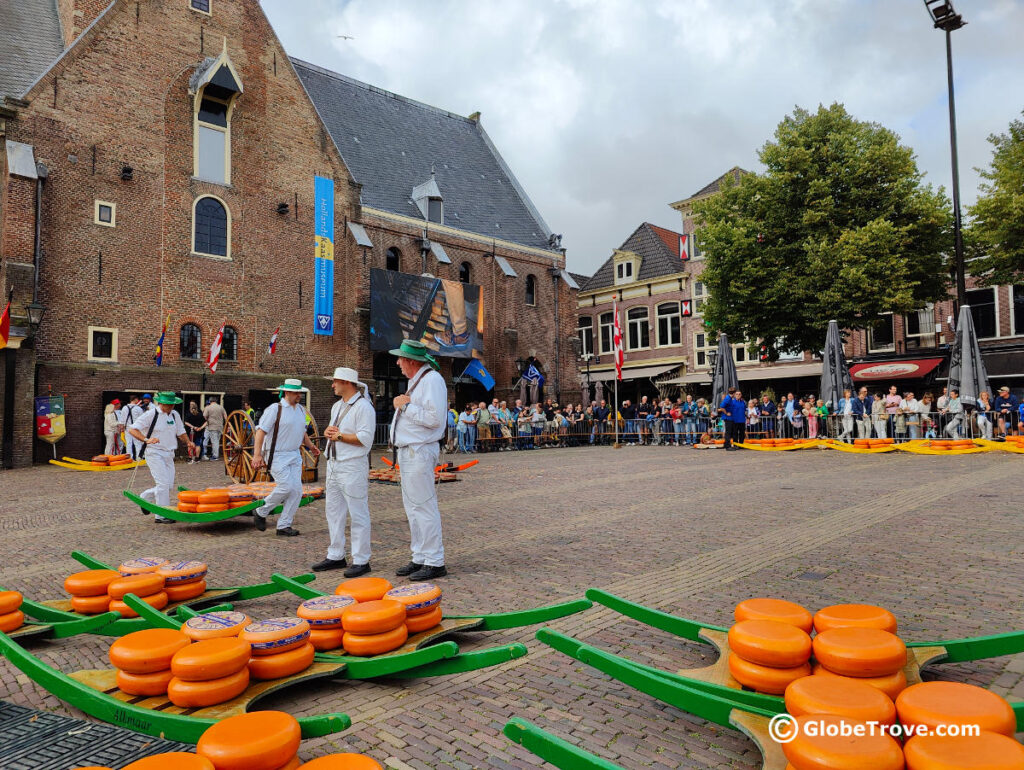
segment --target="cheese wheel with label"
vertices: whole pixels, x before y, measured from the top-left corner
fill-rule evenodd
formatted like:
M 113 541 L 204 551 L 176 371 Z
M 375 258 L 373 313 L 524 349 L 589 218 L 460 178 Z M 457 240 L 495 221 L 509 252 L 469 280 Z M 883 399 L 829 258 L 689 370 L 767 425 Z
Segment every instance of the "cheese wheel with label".
M 906 676 L 902 668 L 892 674 L 878 677 L 849 677 L 829 671 L 819 663 L 814 663 L 812 673 L 816 676 L 824 676 L 861 682 L 869 685 L 886 694 L 890 699 L 895 700 L 899 694 L 908 686 Z
M 339 627 L 335 628 L 312 628 L 310 632 L 309 642 L 313 645 L 316 650 L 321 652 L 339 649 L 343 646 L 343 637 L 345 632 L 343 628 Z
M 746 620 L 733 624 L 728 633 L 729 647 L 733 653 L 750 662 L 765 666 L 780 668 L 791 668 L 807 663 L 810 658 L 812 646 L 811 638 L 806 632 L 792 625 L 774 620 Z
M 337 586 L 334 593 L 351 595 L 359 602 L 379 600 L 393 587 L 389 580 L 378 577 L 361 577 L 344 581 Z
M 164 578 L 157 573 L 145 573 L 120 578 L 111 582 L 108 588 L 107 592 L 111 599 L 121 600 L 125 595 L 132 593 L 141 598 L 150 596 L 163 590 L 164 584 Z
M 346 631 L 357 634 L 377 634 L 392 631 L 400 626 L 404 628 L 406 617 L 405 605 L 399 601 L 388 599 L 383 599 L 354 604 L 345 609 L 342 616 L 342 626 Z
M 958 682 L 930 681 L 912 685 L 904 690 L 896 699 L 896 708 L 901 724 L 924 726 L 932 733 L 940 725 L 978 725 L 982 731 L 990 731 L 1013 737 L 1016 730 L 1016 715 L 1008 702 L 995 693 L 980 687 Z
M 210 505 L 214 504 L 219 505 L 221 509 L 226 508 L 225 504 L 230 501 L 229 493 L 225 490 L 208 490 L 198 494 L 198 505 Z
M 251 657 L 251 648 L 249 644 L 235 637 L 227 637 L 197 642 L 181 649 L 172 657 L 170 669 L 174 676 L 184 681 L 205 681 L 225 677 L 235 673 L 247 665 Z
M 896 718 L 896 709 L 891 699 L 876 688 L 852 678 L 836 678 L 808 676 L 794 681 L 786 688 L 784 696 L 787 712 L 793 716 L 808 714 L 834 714 L 864 721 L 892 725 Z
M 237 611 L 215 611 L 191 618 L 182 625 L 181 631 L 192 640 L 198 641 L 208 639 L 238 636 L 244 628 L 253 621 L 245 614 Z
M 106 595 L 108 586 L 112 581 L 121 577 L 121 573 L 115 570 L 107 569 L 97 569 L 78 572 L 67 577 L 64 582 L 64 588 L 67 593 L 73 596 L 86 597 Z
M 995 732 L 982 731 L 978 736 L 960 736 L 954 737 L 927 735 L 913 735 L 903 747 L 907 770 L 1017 770 L 1024 767 L 1024 745 L 1009 737 Z
M 846 627 L 832 629 L 815 635 L 813 643 L 814 658 L 830 671 L 848 676 L 876 677 L 892 674 L 905 667 L 907 659 L 906 646 L 899 638 L 889 632 L 873 628 Z
M 23 602 L 23 596 L 20 592 L 14 591 L 0 591 L 0 614 L 6 614 L 18 610 Z
M 0 615 L 0 632 L 8 633 L 19 628 L 24 624 L 25 616 L 21 610 L 14 610 L 14 611 Z
M 83 597 L 73 596 L 70 601 L 73 612 L 88 615 L 94 615 L 101 614 L 109 610 L 110 597 L 105 594 L 98 596 Z
M 342 615 L 345 609 L 356 604 L 356 599 L 351 596 L 341 595 L 332 595 L 311 598 L 300 604 L 296 612 L 297 616 L 308 621 L 312 628 L 340 628 L 342 623 Z
M 162 576 L 166 585 L 182 585 L 200 581 L 206 577 L 208 569 L 207 563 L 196 560 L 186 560 L 174 562 L 167 562 L 158 569 L 156 574 Z
M 169 601 L 168 596 L 163 590 L 159 592 L 145 597 L 137 597 L 142 601 L 153 607 L 154 609 L 161 610 L 167 606 Z M 111 599 L 109 606 L 110 611 L 118 612 L 124 618 L 131 618 L 138 617 L 138 614 L 124 602 L 120 600 Z
M 797 733 L 791 742 L 782 744 L 783 753 L 791 765 L 802 770 L 888 770 L 904 770 L 903 752 L 898 742 L 892 737 L 860 721 L 834 715 L 820 714 L 809 714 L 795 717 L 796 724 L 789 728 Z M 845 723 L 846 730 L 857 729 L 865 733 L 861 736 L 841 735 Z M 817 729 L 809 730 L 803 726 L 812 721 Z
M 286 764 L 297 754 L 301 739 L 301 729 L 296 719 L 289 714 L 279 711 L 255 711 L 222 719 L 206 730 L 195 745 L 197 754 L 211 760 L 218 770 L 276 770 Z
M 408 631 L 403 623 L 396 628 L 387 632 L 375 634 L 357 634 L 346 632 L 343 639 L 343 646 L 349 654 L 362 657 L 376 655 L 390 652 L 402 646 L 408 638 Z
M 216 770 L 215 765 L 205 758 L 192 753 L 180 752 L 170 752 L 150 756 L 136 761 L 123 767 L 122 770 Z
M 170 701 L 180 708 L 202 708 L 219 704 L 231 700 L 244 692 L 249 685 L 250 675 L 248 667 L 244 667 L 233 674 L 220 678 L 204 681 L 186 681 L 173 676 L 169 683 L 167 694 Z
M 384 770 L 383 766 L 373 759 L 363 754 L 347 753 L 338 753 L 317 758 L 300 766 L 304 770 Z
M 229 501 L 233 503 L 236 502 L 251 502 L 253 499 L 253 495 L 251 492 L 238 490 L 232 491 L 229 490 Z
M 897 634 L 897 620 L 893 614 L 881 607 L 863 604 L 840 604 L 823 608 L 814 615 L 814 628 L 819 633 L 835 628 L 846 627 L 856 627 L 877 628 L 893 634 Z
M 166 694 L 172 674 L 169 669 L 143 674 L 134 674 L 118 669 L 116 677 L 117 686 L 123 692 L 130 695 L 145 696 L 149 697 Z
M 164 589 L 168 596 L 169 602 L 181 602 L 190 600 L 200 596 L 207 591 L 207 584 L 205 580 L 199 580 L 201 581 L 189 583 L 184 585 L 167 585 Z
M 747 661 L 735 654 L 730 654 L 728 664 L 731 675 L 741 684 L 758 692 L 775 695 L 782 695 L 790 684 L 796 680 L 809 675 L 811 671 L 810 665 L 806 663 L 792 668 L 776 668 L 763 666 Z
M 280 617 L 251 623 L 242 630 L 238 637 L 252 644 L 253 655 L 267 655 L 298 648 L 307 643 L 310 630 L 308 621 L 295 617 Z
M 312 664 L 316 650 L 311 643 L 305 642 L 302 646 L 292 649 L 268 655 L 253 656 L 248 664 L 249 671 L 252 678 L 260 680 L 268 680 L 288 677 L 302 672 Z
M 415 615 L 427 612 L 440 603 L 442 593 L 439 587 L 430 583 L 411 583 L 406 585 L 391 589 L 385 593 L 384 598 L 396 600 L 405 605 L 407 615 Z
M 421 614 L 406 618 L 405 625 L 410 634 L 417 633 L 428 630 L 437 626 L 441 623 L 443 616 L 442 610 L 440 604 L 432 610 Z
M 187 636 L 176 629 L 147 629 L 130 633 L 114 641 L 109 650 L 109 660 L 116 668 L 135 674 L 146 674 L 169 669 L 174 654 L 191 643 Z
M 773 620 L 794 626 L 809 634 L 812 628 L 813 620 L 811 613 L 800 605 L 789 601 L 771 598 L 752 598 L 739 603 L 734 610 L 734 617 L 736 622 L 747 620 Z
M 166 561 L 166 559 L 157 557 L 140 557 L 142 558 L 132 559 L 125 562 L 119 566 L 118 572 L 123 576 L 156 572 Z
M 178 492 L 178 499 L 179 503 L 196 504 L 199 502 L 199 492 L 192 490 L 184 490 Z

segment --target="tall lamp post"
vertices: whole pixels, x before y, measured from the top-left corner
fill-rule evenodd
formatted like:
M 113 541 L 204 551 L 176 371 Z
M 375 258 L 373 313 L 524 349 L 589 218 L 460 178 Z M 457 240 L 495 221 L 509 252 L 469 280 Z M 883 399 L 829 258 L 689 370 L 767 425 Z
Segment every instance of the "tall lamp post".
M 957 310 L 964 302 L 966 289 L 963 244 L 962 240 L 957 141 L 951 43 L 951 32 L 959 29 L 967 23 L 956 13 L 950 0 L 923 0 L 936 29 L 945 31 L 946 47 L 948 92 L 952 172 L 952 188 L 954 211 L 955 264 L 957 288 Z

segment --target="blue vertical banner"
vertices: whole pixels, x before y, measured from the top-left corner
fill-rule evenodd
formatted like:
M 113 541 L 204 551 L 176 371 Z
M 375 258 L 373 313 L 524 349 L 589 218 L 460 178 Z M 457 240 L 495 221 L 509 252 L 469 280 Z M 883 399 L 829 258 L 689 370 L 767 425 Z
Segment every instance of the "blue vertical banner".
M 315 176 L 315 280 L 314 311 L 314 335 L 333 336 L 334 249 L 334 183 L 332 179 Z

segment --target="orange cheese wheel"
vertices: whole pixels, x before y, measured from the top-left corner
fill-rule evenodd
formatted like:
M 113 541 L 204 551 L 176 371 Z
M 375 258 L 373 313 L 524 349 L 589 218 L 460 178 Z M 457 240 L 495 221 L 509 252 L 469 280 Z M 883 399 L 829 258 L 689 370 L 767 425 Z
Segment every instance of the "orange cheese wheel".
M 377 634 L 391 631 L 401 626 L 403 629 L 406 618 L 405 604 L 395 600 L 383 599 L 355 604 L 345 609 L 342 616 L 342 624 L 344 629 L 349 632 L 359 634 Z
M 846 627 L 856 627 L 877 628 L 893 634 L 897 634 L 897 620 L 893 614 L 883 608 L 871 605 L 859 604 L 840 604 L 823 608 L 814 614 L 814 628 L 819 633 L 835 628 Z
M 276 770 L 287 763 L 297 754 L 301 739 L 301 729 L 296 719 L 289 714 L 279 711 L 256 711 L 222 719 L 206 730 L 199 739 L 196 746 L 197 754 L 211 760 L 218 770 Z
M 305 642 L 299 647 L 269 655 L 253 656 L 249 662 L 248 667 L 252 678 L 262 680 L 268 680 L 288 677 L 303 671 L 313 663 L 316 650 L 311 643 Z
M 130 633 L 114 641 L 109 649 L 109 660 L 116 668 L 135 674 L 146 674 L 169 669 L 171 660 L 176 652 L 190 644 L 189 638 L 179 631 L 172 629 L 147 629 Z
M 896 708 L 901 723 L 905 725 L 922 725 L 933 731 L 938 725 L 978 725 L 981 730 L 994 732 L 1013 737 L 1016 730 L 1016 716 L 1010 704 L 999 695 L 983 688 L 959 682 L 931 681 L 913 685 L 905 689 L 896 699 Z
M 6 614 L 19 609 L 23 601 L 23 596 L 20 592 L 14 591 L 0 591 L 0 614 Z
M 92 466 L 108 466 L 109 464 L 106 460 L 102 461 L 93 460 L 91 463 Z
M 184 681 L 205 681 L 222 678 L 235 673 L 247 665 L 251 657 L 251 648 L 249 644 L 235 637 L 226 637 L 197 642 L 181 649 L 172 657 L 170 669 L 174 676 Z
M 347 653 L 356 656 L 369 656 L 381 654 L 395 650 L 402 646 L 408 638 L 408 631 L 403 623 L 393 630 L 376 634 L 357 634 L 346 632 L 343 639 L 343 645 Z
M 158 569 L 156 574 L 161 576 L 165 581 L 166 585 L 182 585 L 200 581 L 206 577 L 208 569 L 207 563 L 196 560 L 184 560 L 175 562 L 167 562 Z
M 248 491 L 229 491 L 229 502 L 249 502 L 253 500 L 253 494 Z
M 808 676 L 794 681 L 786 689 L 784 694 L 786 711 L 793 716 L 808 714 L 834 714 L 868 722 L 876 722 L 882 724 L 894 724 L 896 717 L 896 710 L 892 700 L 876 688 L 851 678 L 820 677 Z
M 344 581 L 336 587 L 334 594 L 348 594 L 360 602 L 372 601 L 382 599 L 387 591 L 391 590 L 393 586 L 388 580 L 378 577 L 361 577 Z
M 219 704 L 231 700 L 244 692 L 250 683 L 250 673 L 246 666 L 238 671 L 225 677 L 203 681 L 186 681 L 173 676 L 168 685 L 167 695 L 169 700 L 180 708 L 202 708 Z
M 252 644 L 253 655 L 264 655 L 277 653 L 302 647 L 308 640 L 310 629 L 308 621 L 295 617 L 281 617 L 249 623 L 240 633 L 238 637 Z
M 340 627 L 335 628 L 311 628 L 309 641 L 317 651 L 326 651 L 335 650 L 343 646 L 343 638 L 345 631 Z
M 776 668 L 759 665 L 748 661 L 734 654 L 730 654 L 728 664 L 731 675 L 741 684 L 758 692 L 775 695 L 782 695 L 790 683 L 811 673 L 811 666 L 806 663 L 802 665 L 790 668 Z
M 98 596 L 82 597 L 74 596 L 70 599 L 72 610 L 78 613 L 88 615 L 94 615 L 101 614 L 109 610 L 110 597 L 105 594 Z
M 892 674 L 906 666 L 907 656 L 905 644 L 892 633 L 874 628 L 847 627 L 831 629 L 816 635 L 813 642 L 814 658 L 830 671 L 848 676 L 861 676 L 872 677 Z
M 830 671 L 819 664 L 815 662 L 812 673 L 816 676 L 826 676 L 835 678 L 855 680 L 871 686 L 886 694 L 890 699 L 894 700 L 908 686 L 905 672 L 901 669 L 892 674 L 878 677 L 847 677 Z
M 134 674 L 121 670 L 117 671 L 116 680 L 118 688 L 125 694 L 151 697 L 166 694 L 168 685 L 172 676 L 172 672 L 168 669 L 144 674 Z
M 107 586 L 114 580 L 122 576 L 118 571 L 109 569 L 97 569 L 78 572 L 67 577 L 64 582 L 64 588 L 67 593 L 73 596 L 85 597 L 107 595 Z
M 348 753 L 338 753 L 317 758 L 300 766 L 304 770 L 384 770 L 382 765 L 372 758 L 362 754 Z
M 169 599 L 166 592 L 162 591 L 145 597 L 139 597 L 141 601 L 146 603 L 158 610 L 162 610 L 167 606 Z M 118 612 L 124 618 L 131 618 L 138 617 L 137 613 L 121 600 L 111 599 L 109 606 L 110 611 Z
M 811 638 L 806 632 L 794 626 L 774 620 L 746 620 L 733 624 L 728 633 L 729 646 L 732 652 L 745 660 L 764 666 L 779 668 L 792 668 L 807 663 L 810 658 L 812 646 Z
M 98 463 L 105 463 L 109 462 L 110 456 L 105 454 L 100 454 L 91 458 L 91 462 Z
M 441 606 L 437 605 L 434 609 L 422 614 L 408 617 L 405 622 L 406 627 L 410 634 L 422 632 L 435 627 L 440 624 L 443 616 Z
M 113 599 L 119 600 L 129 593 L 133 593 L 140 598 L 150 596 L 163 590 L 164 584 L 164 578 L 157 573 L 145 573 L 120 578 L 111 582 L 107 591 L 108 595 Z
M 394 599 L 405 605 L 407 615 L 414 615 L 427 612 L 440 603 L 442 593 L 439 587 L 430 583 L 410 583 L 390 590 L 384 594 L 384 599 Z
M 14 610 L 14 611 L 0 615 L 0 632 L 8 633 L 19 628 L 24 624 L 25 616 L 21 610 Z
M 111 462 L 130 461 L 132 457 L 128 454 L 119 454 L 115 455 L 111 455 L 107 456 L 109 461 Z
M 752 598 L 739 603 L 734 610 L 734 617 L 736 622 L 747 620 L 772 620 L 788 624 L 799 628 L 809 634 L 812 628 L 812 616 L 810 612 L 798 604 L 784 600 L 769 598 Z
M 979 735 L 970 737 L 962 736 L 955 737 L 914 735 L 905 743 L 904 752 L 907 770 L 1018 770 L 1024 767 L 1024 746 L 1008 736 L 983 730 Z
M 783 753 L 791 765 L 800 770 L 904 770 L 903 753 L 898 742 L 892 737 L 862 722 L 834 715 L 809 714 L 795 717 L 796 725 L 792 728 L 798 732 L 793 740 L 782 745 Z M 844 724 L 849 729 L 859 726 L 864 734 L 860 736 L 838 735 Z M 817 729 L 810 731 L 803 727 L 812 721 Z
M 223 505 L 230 501 L 229 493 L 225 490 L 209 490 L 199 493 L 197 501 L 199 505 L 210 505 L 215 504 L 219 505 L 222 510 L 225 506 Z
M 121 770 L 216 770 L 216 766 L 207 759 L 191 753 L 181 752 L 170 752 L 150 756 L 124 766 Z
M 347 595 L 332 595 L 312 598 L 301 603 L 296 611 L 297 616 L 307 620 L 312 628 L 340 628 L 342 615 L 345 609 L 356 604 L 356 599 Z
M 199 492 L 192 490 L 184 490 L 178 492 L 178 499 L 179 503 L 196 504 L 199 502 Z
M 177 507 L 179 511 L 184 512 L 189 512 L 193 513 L 198 512 L 198 508 L 197 504 L 179 503 Z
M 276 770 L 297 770 L 304 765 L 297 755 L 291 759 L 292 760 L 287 763 Z
M 226 501 L 221 503 L 215 503 L 211 504 L 207 503 L 199 503 L 196 507 L 196 512 L 201 513 L 206 513 L 219 512 L 230 508 L 230 503 Z
M 190 600 L 202 595 L 207 589 L 207 584 L 205 580 L 202 580 L 181 585 L 168 585 L 164 588 L 170 602 L 180 602 Z
M 166 559 L 155 557 L 143 557 L 129 560 L 120 565 L 118 569 L 119 573 L 123 576 L 156 572 L 166 561 Z
M 246 500 L 239 500 L 237 501 L 233 500 L 229 502 L 229 507 L 231 509 L 244 507 L 252 502 L 251 498 Z
M 216 611 L 197 616 L 189 619 L 181 626 L 181 631 L 192 640 L 198 641 L 208 639 L 238 636 L 244 628 L 252 622 L 248 615 L 237 611 Z

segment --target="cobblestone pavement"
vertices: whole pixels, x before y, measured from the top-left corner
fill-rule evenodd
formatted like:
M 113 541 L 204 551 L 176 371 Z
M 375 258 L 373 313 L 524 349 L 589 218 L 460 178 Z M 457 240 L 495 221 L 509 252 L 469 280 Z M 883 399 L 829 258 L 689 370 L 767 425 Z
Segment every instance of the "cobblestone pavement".
M 1024 564 L 1019 528 L 1024 488 L 1018 481 L 1021 457 L 998 453 L 952 457 L 895 454 L 866 456 L 820 451 L 770 453 L 627 447 L 556 450 L 480 455 L 480 464 L 440 490 L 450 575 L 443 580 L 445 610 L 453 615 L 521 609 L 572 599 L 593 585 L 682 616 L 728 626 L 735 602 L 761 594 L 789 598 L 811 608 L 847 601 L 883 604 L 897 614 L 904 639 L 925 641 L 1024 629 L 1021 593 Z M 366 751 L 391 768 L 539 767 L 542 762 L 500 735 L 506 719 L 516 714 L 626 768 L 759 768 L 759 750 L 744 736 L 666 706 L 538 643 L 531 628 L 462 637 L 463 650 L 521 640 L 531 651 L 525 658 L 481 671 L 423 680 L 325 684 L 273 697 L 263 705 L 302 715 L 344 710 L 354 725 L 343 734 L 304 742 L 301 754 L 306 760 L 331 750 Z M 209 562 L 212 585 L 259 582 L 275 570 L 298 575 L 325 554 L 326 532 L 322 501 L 300 510 L 296 522 L 303 536 L 289 540 L 254 531 L 247 518 L 211 525 L 158 526 L 118 495 L 131 473 L 80 473 L 49 467 L 0 473 L 0 529 L 4 542 L 0 582 L 36 598 L 60 597 L 63 577 L 78 567 L 67 554 L 76 547 L 113 564 L 134 556 L 199 557 Z M 597 608 L 549 624 L 601 648 L 670 670 L 711 663 L 714 653 Z M 408 559 L 408 532 L 398 488 L 371 484 L 374 574 L 388 576 Z M 982 684 L 1016 700 L 1024 699 L 1024 654 L 977 662 L 933 667 L 928 675 Z M 66 671 L 104 666 L 108 640 L 91 636 L 32 645 L 35 654 Z M 0 699 L 77 715 L 1 660 Z M 223 483 L 219 465 L 178 466 L 178 482 L 195 487 Z M 254 617 L 290 614 L 298 602 L 282 594 L 243 606 Z M 316 585 L 328 590 L 341 578 L 320 576 Z M 141 468 L 133 488 L 149 486 L 148 472 Z

